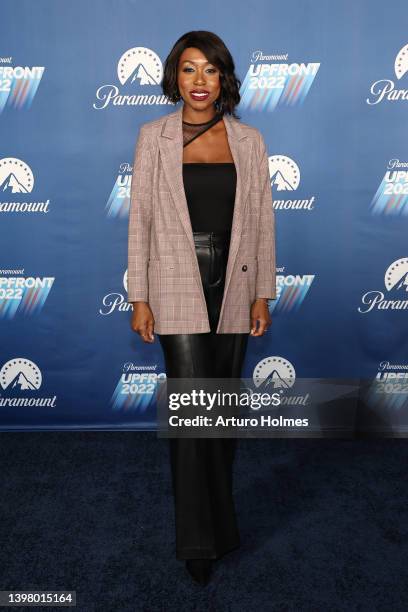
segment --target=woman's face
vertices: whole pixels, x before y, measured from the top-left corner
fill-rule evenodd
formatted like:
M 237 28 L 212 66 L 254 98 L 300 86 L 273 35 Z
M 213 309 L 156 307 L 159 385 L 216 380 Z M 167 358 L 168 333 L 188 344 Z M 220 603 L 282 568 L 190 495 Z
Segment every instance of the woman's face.
M 178 88 L 185 103 L 195 110 L 203 111 L 213 106 L 220 94 L 221 89 L 220 72 L 214 65 L 209 63 L 205 55 L 197 48 L 191 47 L 185 49 L 181 55 L 179 61 L 177 75 Z M 203 95 L 199 95 L 201 91 Z

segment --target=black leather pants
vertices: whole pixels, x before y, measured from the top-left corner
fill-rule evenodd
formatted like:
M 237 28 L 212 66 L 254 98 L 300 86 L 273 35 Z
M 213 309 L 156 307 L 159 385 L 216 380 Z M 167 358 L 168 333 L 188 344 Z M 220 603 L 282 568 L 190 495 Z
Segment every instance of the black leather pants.
M 233 466 L 237 438 L 169 438 L 169 445 L 173 492 L 175 504 L 176 536 L 176 555 L 177 559 L 202 558 L 217 558 L 240 545 L 240 539 L 234 505 L 232 487 Z M 211 329 L 211 333 L 157 335 L 163 350 L 167 376 L 177 378 L 240 378 L 248 341 L 248 333 L 215 334 L 223 295 L 230 238 L 230 233 L 222 234 L 193 232 Z

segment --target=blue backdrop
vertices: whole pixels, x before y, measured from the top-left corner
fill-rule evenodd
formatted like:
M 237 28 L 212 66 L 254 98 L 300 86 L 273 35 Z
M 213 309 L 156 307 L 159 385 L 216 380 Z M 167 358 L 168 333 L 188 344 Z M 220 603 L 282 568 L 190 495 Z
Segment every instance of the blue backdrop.
M 407 391 L 408 219 L 408 45 L 406 1 L 394 1 L 392 15 L 381 0 L 329 2 L 325 0 L 243 3 L 138 2 L 133 0 L 3 1 L 1 7 L 3 29 L 0 62 L 0 216 L 1 238 L 0 289 L 0 423 L 1 429 L 155 428 L 155 390 L 158 378 L 165 375 L 160 343 L 145 344 L 130 329 L 131 306 L 126 300 L 127 232 L 133 152 L 140 125 L 175 109 L 163 98 L 160 85 L 164 61 L 175 40 L 186 31 L 200 28 L 218 33 L 232 52 L 241 86 L 240 119 L 260 129 L 267 143 L 276 220 L 278 299 L 270 303 L 273 324 L 264 337 L 250 338 L 243 376 L 252 378 L 255 368 L 277 368 L 284 377 L 289 370 L 300 378 L 353 377 L 395 383 L 387 388 L 387 411 L 401 415 Z

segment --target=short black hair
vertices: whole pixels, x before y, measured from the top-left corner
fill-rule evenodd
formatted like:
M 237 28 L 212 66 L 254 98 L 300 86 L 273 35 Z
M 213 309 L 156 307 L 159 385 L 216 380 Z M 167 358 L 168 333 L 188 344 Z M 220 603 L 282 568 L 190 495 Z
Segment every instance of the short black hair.
M 235 111 L 235 107 L 239 104 L 241 97 L 239 93 L 241 82 L 235 74 L 235 65 L 231 54 L 222 40 L 213 32 L 199 30 L 187 32 L 178 39 L 171 50 L 165 61 L 163 79 L 161 84 L 164 95 L 175 105 L 181 98 L 177 83 L 177 73 L 180 56 L 186 48 L 194 47 L 200 49 L 210 63 L 217 67 L 220 71 L 221 92 L 215 104 L 217 112 L 232 114 L 236 119 L 240 118 Z

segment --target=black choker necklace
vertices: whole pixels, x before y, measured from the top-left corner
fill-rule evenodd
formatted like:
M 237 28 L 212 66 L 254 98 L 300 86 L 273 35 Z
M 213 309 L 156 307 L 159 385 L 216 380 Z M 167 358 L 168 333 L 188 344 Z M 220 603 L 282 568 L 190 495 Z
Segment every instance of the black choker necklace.
M 202 123 L 190 123 L 183 120 L 182 123 L 186 124 L 184 125 L 195 126 L 203 126 L 208 124 L 214 121 L 220 117 L 220 113 L 216 113 L 210 120 Z

